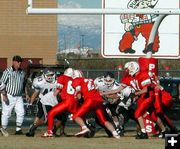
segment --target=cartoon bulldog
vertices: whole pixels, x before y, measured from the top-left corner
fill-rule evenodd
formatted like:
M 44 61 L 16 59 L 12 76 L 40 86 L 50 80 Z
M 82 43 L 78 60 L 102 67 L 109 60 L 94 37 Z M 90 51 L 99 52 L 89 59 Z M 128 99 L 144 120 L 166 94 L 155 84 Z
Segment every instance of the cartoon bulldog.
M 121 21 L 124 25 L 124 28 L 125 32 L 122 37 L 122 38 L 119 43 L 119 48 L 120 52 L 133 54 L 133 53 L 137 52 L 133 49 L 132 50 L 132 45 L 134 41 L 138 40 L 138 36 L 141 32 L 141 34 L 145 39 L 146 44 L 143 53 L 147 53 L 149 51 L 147 48 L 148 41 L 150 34 L 151 30 L 156 19 L 158 15 L 152 14 L 123 14 L 119 16 Z M 126 7 L 129 9 L 145 9 L 154 8 L 158 1 L 159 0 L 130 0 Z M 158 52 L 159 46 L 159 37 L 158 32 L 155 37 L 154 43 L 152 49 L 152 53 Z

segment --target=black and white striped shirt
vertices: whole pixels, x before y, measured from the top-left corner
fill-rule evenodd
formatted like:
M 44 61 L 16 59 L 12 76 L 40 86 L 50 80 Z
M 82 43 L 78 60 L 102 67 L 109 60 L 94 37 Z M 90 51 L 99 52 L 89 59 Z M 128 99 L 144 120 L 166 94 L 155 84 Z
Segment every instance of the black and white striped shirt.
M 9 94 L 13 96 L 22 96 L 24 86 L 25 76 L 25 72 L 23 70 L 19 69 L 20 70 L 16 70 L 12 67 L 10 67 L 6 69 L 3 73 L 2 78 L 1 76 L 1 80 L 6 86 L 6 90 L 7 94 Z

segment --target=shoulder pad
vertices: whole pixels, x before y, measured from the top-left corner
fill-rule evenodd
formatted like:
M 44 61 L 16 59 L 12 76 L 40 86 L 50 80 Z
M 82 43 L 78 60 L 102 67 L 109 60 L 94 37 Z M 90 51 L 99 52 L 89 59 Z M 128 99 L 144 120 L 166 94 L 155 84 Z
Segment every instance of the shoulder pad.
M 33 86 L 34 88 L 38 88 L 42 85 L 40 84 L 43 84 L 45 80 L 43 80 L 45 79 L 41 76 L 38 77 L 33 80 Z

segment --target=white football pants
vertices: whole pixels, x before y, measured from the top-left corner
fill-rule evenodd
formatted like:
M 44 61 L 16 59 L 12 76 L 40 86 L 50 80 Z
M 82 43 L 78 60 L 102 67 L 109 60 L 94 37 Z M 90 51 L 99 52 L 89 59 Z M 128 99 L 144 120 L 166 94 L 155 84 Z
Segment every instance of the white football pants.
M 24 113 L 25 113 L 23 100 L 22 96 L 12 96 L 8 94 L 7 95 L 9 101 L 9 105 L 6 105 L 4 101 L 3 102 L 2 97 L 1 95 L 2 107 L 2 111 L 1 124 L 3 128 L 7 128 L 8 123 L 8 119 L 10 118 L 13 108 L 15 109 L 16 117 L 16 126 L 21 127 L 22 124 L 24 119 Z

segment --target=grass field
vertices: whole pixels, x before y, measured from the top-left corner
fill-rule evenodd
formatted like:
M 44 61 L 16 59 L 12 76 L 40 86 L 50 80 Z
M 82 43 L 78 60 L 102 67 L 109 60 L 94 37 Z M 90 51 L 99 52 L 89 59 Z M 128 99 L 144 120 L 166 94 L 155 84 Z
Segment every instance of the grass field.
M 0 136 L 0 149 L 164 149 L 165 147 L 165 140 L 156 138 L 152 138 L 145 140 L 136 140 L 135 137 L 136 132 L 134 131 L 127 131 L 127 132 L 124 137 L 119 138 L 121 139 L 108 138 L 106 134 L 103 130 L 96 133 L 96 135 L 92 138 L 77 138 L 72 135 L 80 130 L 76 129 L 78 128 L 67 128 L 66 130 L 68 137 L 45 138 L 40 137 L 45 131 L 44 127 L 43 129 L 39 129 L 34 137 L 29 138 L 24 135 L 20 136 L 16 136 L 12 133 L 14 133 L 14 129 L 8 129 L 9 135 L 10 133 L 9 137 Z M 27 132 L 27 129 L 23 129 L 23 133 Z

